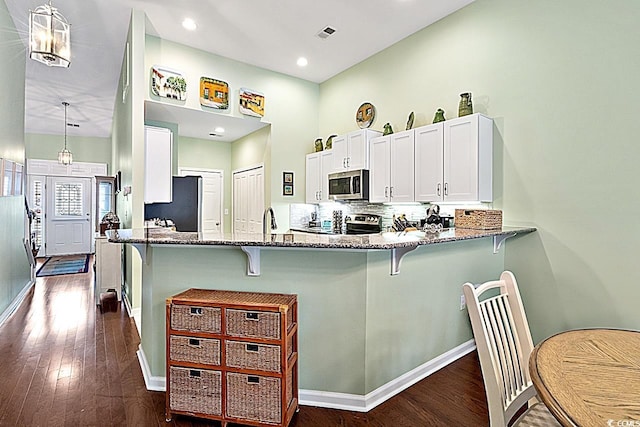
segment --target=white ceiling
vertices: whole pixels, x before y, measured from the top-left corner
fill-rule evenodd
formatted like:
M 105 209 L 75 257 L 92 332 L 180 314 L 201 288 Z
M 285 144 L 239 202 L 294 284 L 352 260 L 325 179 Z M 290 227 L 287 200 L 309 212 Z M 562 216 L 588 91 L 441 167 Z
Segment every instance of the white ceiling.
M 26 59 L 26 82 L 25 131 L 29 133 L 62 134 L 64 130 L 64 111 L 61 102 L 68 101 L 68 121 L 79 124 L 80 128 L 68 128 L 68 135 L 110 137 L 113 111 L 131 8 L 144 10 L 148 18 L 147 33 L 253 65 L 310 81 L 320 83 L 468 4 L 473 0 L 243 0 L 109 0 L 56 0 L 52 2 L 71 24 L 72 54 L 71 65 L 68 69 L 54 68 Z M 4 0 L 23 41 L 27 46 L 29 11 L 47 2 L 43 0 Z M 199 26 L 195 32 L 186 31 L 180 24 L 185 17 L 192 17 Z M 337 30 L 333 35 L 324 40 L 315 36 L 327 25 Z M 255 130 L 255 120 L 238 120 L 252 125 L 239 132 L 247 134 Z M 310 63 L 306 68 L 297 67 L 296 59 L 304 55 Z M 189 116 L 181 118 L 180 130 L 189 129 Z

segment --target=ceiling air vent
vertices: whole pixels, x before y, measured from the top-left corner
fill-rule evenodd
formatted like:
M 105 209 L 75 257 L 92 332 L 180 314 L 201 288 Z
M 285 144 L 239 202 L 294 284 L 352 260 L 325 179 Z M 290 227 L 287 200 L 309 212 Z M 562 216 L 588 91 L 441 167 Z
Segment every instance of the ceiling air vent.
M 317 35 L 318 37 L 322 39 L 326 39 L 330 36 L 334 34 L 336 31 L 337 30 L 329 26 L 327 26 L 321 30 Z

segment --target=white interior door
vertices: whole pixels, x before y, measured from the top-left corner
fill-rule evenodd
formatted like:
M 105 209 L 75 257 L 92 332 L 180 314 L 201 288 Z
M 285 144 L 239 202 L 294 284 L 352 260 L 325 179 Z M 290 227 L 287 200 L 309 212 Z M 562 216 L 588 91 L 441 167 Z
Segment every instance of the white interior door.
M 202 176 L 201 220 L 199 228 L 203 233 L 220 233 L 224 230 L 222 213 L 223 201 L 223 175 L 222 171 L 203 170 L 194 169 L 180 168 L 179 173 L 183 176 Z
M 262 233 L 262 215 L 264 207 L 264 168 L 262 166 L 233 173 L 233 224 L 235 232 Z
M 46 190 L 47 194 L 45 231 L 46 235 L 45 254 L 48 256 L 87 253 L 91 252 L 91 187 L 91 178 L 59 177 L 47 177 Z

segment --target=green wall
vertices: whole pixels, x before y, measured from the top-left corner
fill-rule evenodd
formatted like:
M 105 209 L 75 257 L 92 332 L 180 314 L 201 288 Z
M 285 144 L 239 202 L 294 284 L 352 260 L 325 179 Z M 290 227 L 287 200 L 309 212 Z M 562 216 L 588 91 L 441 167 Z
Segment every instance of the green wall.
M 3 90 L 0 101 L 0 157 L 23 164 L 25 163 L 24 120 L 25 59 L 26 55 L 24 44 L 20 38 L 4 1 L 0 1 L 0 28 L 2 28 L 2 41 L 0 45 L 0 57 L 7 59 L 3 63 Z M 0 314 L 4 311 L 30 281 L 30 269 L 22 241 L 25 234 L 25 220 L 24 197 L 20 196 L 0 197 L 0 263 Z
M 112 158 L 112 138 L 70 136 L 67 136 L 67 147 L 72 152 L 74 162 L 85 162 L 106 163 L 108 166 L 108 174 L 114 174 L 115 172 L 111 166 Z M 35 134 L 25 134 L 25 141 L 26 157 L 30 159 L 38 159 L 57 160 L 59 151 L 63 148 L 64 142 L 64 137 L 59 135 Z
M 299 385 L 302 389 L 364 395 L 411 370 L 470 340 L 472 336 L 466 311 L 459 311 L 462 283 L 468 280 L 478 282 L 493 279 L 504 267 L 504 254 L 493 254 L 491 238 L 480 239 L 420 247 L 403 258 L 400 275 L 390 276 L 390 250 L 368 251 L 282 249 L 263 249 L 260 253 L 261 276 L 247 277 L 246 255 L 237 247 L 179 246 L 147 246 L 147 261 L 143 265 L 142 346 L 153 376 L 163 377 L 165 373 L 165 303 L 167 298 L 189 288 L 220 289 L 298 294 L 299 308 Z
M 640 39 L 637 23 L 640 7 L 637 1 L 596 2 L 539 0 L 534 2 L 506 0 L 479 0 L 320 85 L 320 134 L 340 133 L 355 129 L 354 114 L 361 102 L 373 102 L 379 115 L 373 126 L 376 130 L 389 121 L 395 129 L 404 129 L 409 112 L 416 112 L 415 127 L 431 122 L 436 108 L 444 108 L 446 118 L 456 117 L 459 93 L 472 91 L 475 111 L 494 117 L 497 135 L 494 147 L 494 208 L 503 209 L 505 224 L 537 226 L 537 237 L 506 242 L 505 266 L 518 277 L 535 341 L 562 329 L 595 326 L 640 328 L 637 305 L 640 300 L 640 271 L 632 260 L 640 245 L 640 224 L 632 217 L 640 208 L 636 186 L 640 146 L 635 139 L 640 132 L 640 121 L 635 118 L 634 95 L 640 88 L 640 55 L 636 55 Z

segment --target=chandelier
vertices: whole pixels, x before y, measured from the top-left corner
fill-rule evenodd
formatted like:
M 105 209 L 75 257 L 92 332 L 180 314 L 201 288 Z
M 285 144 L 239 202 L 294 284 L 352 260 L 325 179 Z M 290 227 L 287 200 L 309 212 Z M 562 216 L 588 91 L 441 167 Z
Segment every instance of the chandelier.
M 70 26 L 65 17 L 49 2 L 49 4 L 37 7 L 34 11 L 30 11 L 29 40 L 29 57 L 32 59 L 50 66 L 65 67 L 69 67 L 71 54 L 70 49 Z
M 67 125 L 68 127 L 67 118 L 67 108 L 69 104 L 68 102 L 61 102 L 65 109 L 64 130 L 64 149 L 58 152 L 58 162 L 64 165 L 68 165 L 72 164 L 73 159 L 72 154 L 67 148 Z

